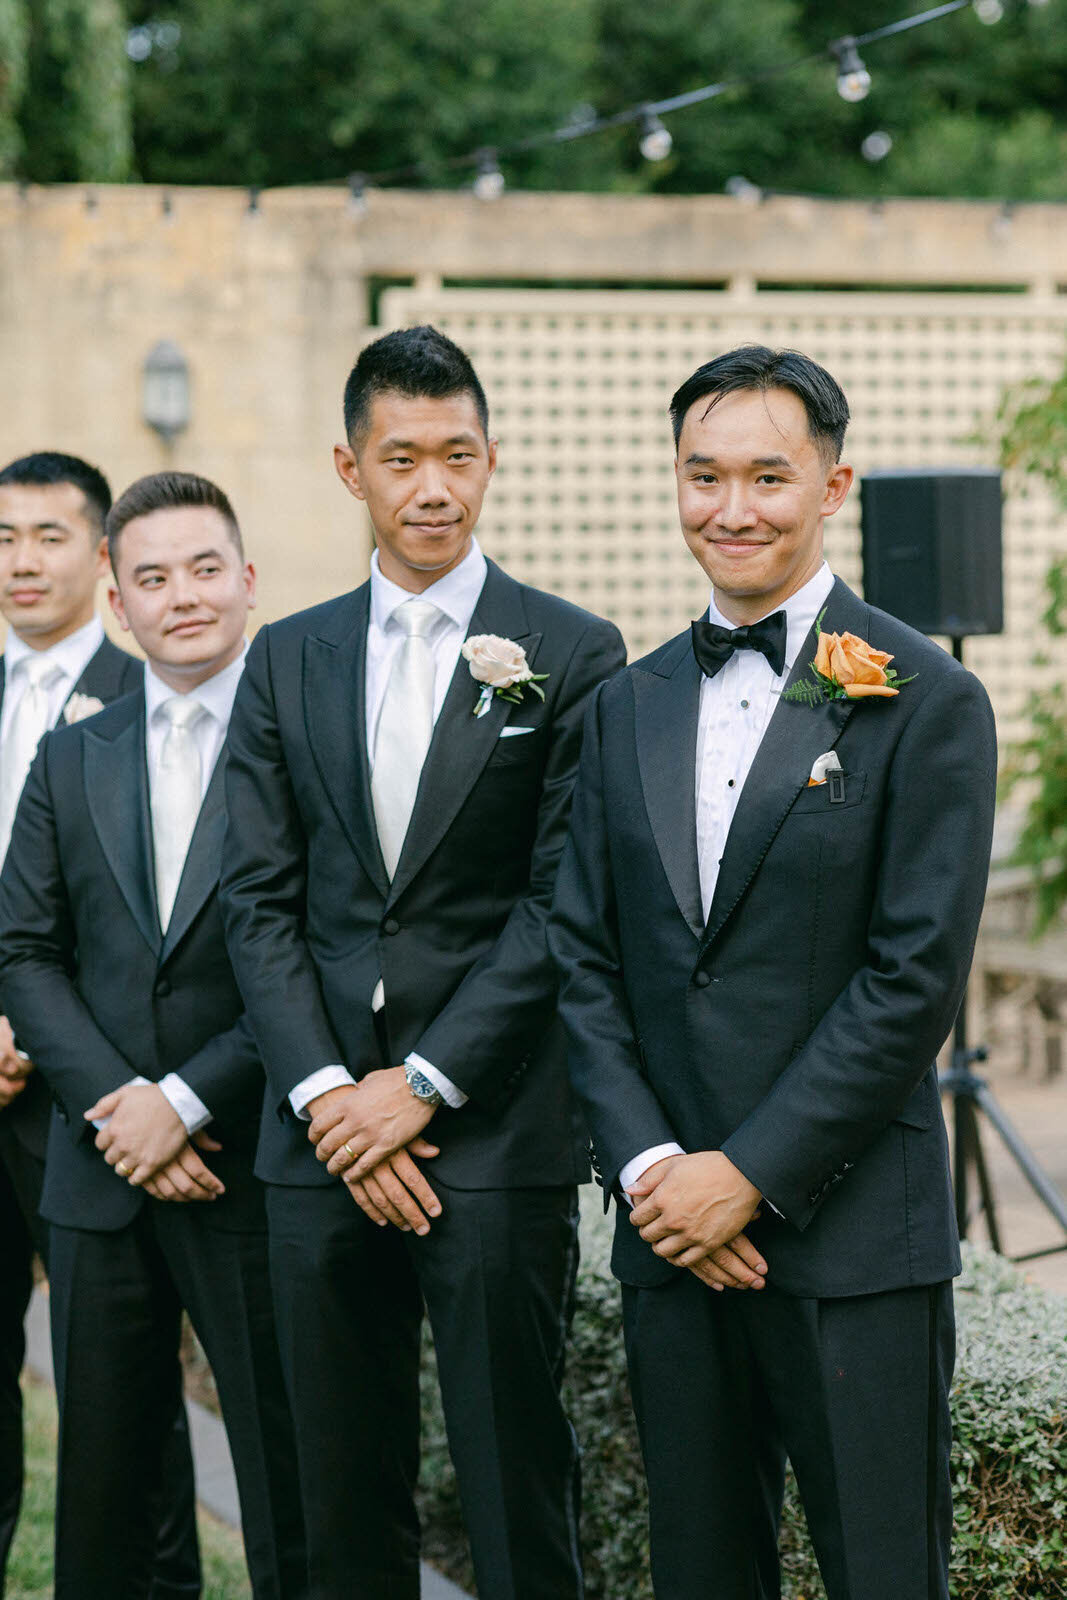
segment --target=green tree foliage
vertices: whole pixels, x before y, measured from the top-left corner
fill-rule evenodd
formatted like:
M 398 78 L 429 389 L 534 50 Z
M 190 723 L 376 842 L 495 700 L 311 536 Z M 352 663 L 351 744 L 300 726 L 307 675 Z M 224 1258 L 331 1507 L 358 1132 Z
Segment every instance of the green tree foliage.
M 668 7 L 626 0 L 313 0 L 297 8 L 275 0 L 132 0 L 137 166 L 142 177 L 159 181 L 285 183 L 335 180 L 354 170 L 373 172 L 420 162 L 430 183 L 468 183 L 470 171 L 448 169 L 447 159 L 568 123 L 591 109 L 603 113 L 818 55 L 833 38 L 881 25 L 918 8 L 885 0 L 824 0 L 817 8 L 794 0 L 676 0 Z M 570 142 L 507 162 L 507 177 L 515 186 L 701 192 L 720 190 L 729 177 L 741 173 L 763 188 L 843 194 L 960 194 L 1018 199 L 1063 197 L 1067 133 L 1067 16 L 1063 6 L 1005 0 L 1005 17 L 990 28 L 970 8 L 866 49 L 872 93 L 856 106 L 838 97 L 833 66 L 826 57 L 667 118 L 675 150 L 660 164 L 642 160 L 633 127 Z M 894 142 L 888 157 L 873 166 L 860 152 L 865 136 L 886 131 Z
M 126 21 L 123 0 L 0 0 L 0 172 L 40 182 L 84 180 L 121 181 L 130 174 L 132 149 L 129 67 L 125 51 Z
M 18 113 L 22 100 L 25 82 L 28 24 L 24 0 L 0 0 L 0 177 L 10 177 L 14 174 L 21 147 L 21 134 L 18 123 Z

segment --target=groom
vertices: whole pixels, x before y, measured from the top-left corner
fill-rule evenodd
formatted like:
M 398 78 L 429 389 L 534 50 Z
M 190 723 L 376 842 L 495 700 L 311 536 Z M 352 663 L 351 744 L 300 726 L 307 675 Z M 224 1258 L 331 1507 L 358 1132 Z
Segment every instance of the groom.
M 653 1579 L 658 1600 L 767 1600 L 780 1594 L 776 1540 L 786 1458 L 793 1464 L 829 1600 L 943 1600 L 947 1595 L 950 1513 L 948 1397 L 954 1350 L 951 1280 L 960 1267 L 934 1061 L 961 1001 L 984 895 L 994 806 L 995 744 L 991 711 L 980 684 L 927 639 L 865 604 L 823 563 L 823 521 L 843 504 L 853 473 L 840 459 L 849 408 L 835 380 L 807 357 L 752 345 L 700 367 L 672 399 L 682 534 L 712 586 L 707 616 L 604 687 L 592 708 L 550 934 L 576 1086 L 585 1106 L 606 1188 L 618 1201 L 613 1269 L 621 1280 L 628 1365 L 649 1485 Z
M 275 1303 L 295 1425 L 314 1600 L 417 1600 L 419 1527 L 412 1496 L 418 1461 L 418 1349 L 423 1300 L 433 1331 L 446 1421 L 480 1594 L 495 1600 L 580 1600 L 576 1445 L 558 1395 L 576 1264 L 576 1185 L 587 1173 L 555 1012 L 556 982 L 544 935 L 589 693 L 625 659 L 617 629 L 561 600 L 516 582 L 484 557 L 473 534 L 497 454 L 481 385 L 465 353 L 431 327 L 392 332 L 364 349 L 345 386 L 346 443 L 334 455 L 345 488 L 367 506 L 378 544 L 368 585 L 261 631 L 253 645 L 231 724 L 225 880 L 231 955 L 267 1068 L 268 1088 L 257 1170 L 266 1181 Z

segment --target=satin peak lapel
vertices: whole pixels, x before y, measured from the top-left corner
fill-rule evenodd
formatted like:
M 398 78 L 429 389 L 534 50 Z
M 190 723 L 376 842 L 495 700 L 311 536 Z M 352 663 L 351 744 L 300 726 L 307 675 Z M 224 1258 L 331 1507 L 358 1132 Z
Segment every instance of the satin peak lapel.
M 638 763 L 647 814 L 665 873 L 681 913 L 697 938 L 704 934 L 696 832 L 695 776 L 701 673 L 687 636 L 675 641 L 677 648 L 668 652 L 654 671 L 636 671 L 632 674 Z
M 384 897 L 390 886 L 378 842 L 371 795 L 369 759 L 366 744 L 366 648 L 370 592 L 368 584 L 353 597 L 351 621 L 336 638 L 308 636 L 304 644 L 304 708 L 309 740 L 319 774 L 344 830 L 367 875 Z
M 466 658 L 459 656 L 421 774 L 413 812 L 389 894 L 390 903 L 402 893 L 441 842 L 486 765 L 510 713 L 518 708 L 494 694 L 487 712 L 478 719 L 473 714 L 481 686 L 472 678 Z M 490 561 L 487 576 L 468 630 L 468 637 L 490 632 L 522 644 L 530 665 L 534 667 L 541 634 L 530 634 L 519 585 Z
M 858 702 L 835 699 L 814 707 L 780 699 L 761 742 L 740 797 L 727 840 L 704 939 L 705 947 L 717 936 L 752 880 L 800 791 L 806 787 L 813 763 L 819 755 L 834 748 Z M 869 630 L 867 606 L 838 579 L 827 601 L 821 624 L 823 632 L 852 632 L 865 638 Z M 817 648 L 817 635 L 813 626 L 800 649 L 785 688 L 807 675 Z
M 224 776 L 226 755 L 225 746 L 215 765 L 193 833 L 168 926 L 164 938 L 159 961 L 165 962 L 184 936 L 209 897 L 217 888 L 220 875 L 222 847 L 226 823 Z
M 130 720 L 112 737 L 87 728 L 84 735 L 83 764 L 87 808 L 108 864 L 135 921 L 150 948 L 158 954 L 162 939 L 155 899 L 153 855 L 145 748 L 143 697 L 132 706 Z

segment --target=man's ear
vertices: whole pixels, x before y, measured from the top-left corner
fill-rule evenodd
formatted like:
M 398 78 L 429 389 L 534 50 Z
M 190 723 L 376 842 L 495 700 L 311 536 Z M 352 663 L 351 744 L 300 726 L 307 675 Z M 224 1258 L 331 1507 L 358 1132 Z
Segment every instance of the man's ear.
M 499 441 L 496 437 L 487 438 L 488 466 L 490 478 L 495 471 L 497 466 L 498 446 Z
M 112 581 L 108 588 L 108 601 L 123 631 L 131 631 L 124 608 L 120 591 L 116 583 Z
M 827 478 L 825 495 L 821 513 L 824 516 L 830 516 L 838 511 L 846 498 L 854 479 L 854 469 L 849 465 L 838 462 Z
M 357 456 L 349 444 L 339 445 L 334 446 L 334 462 L 336 471 L 349 493 L 358 499 L 365 500 L 365 494 L 362 488 Z
M 109 578 L 111 574 L 111 567 L 108 542 L 106 536 L 102 536 L 98 544 L 95 576 L 97 581 Z

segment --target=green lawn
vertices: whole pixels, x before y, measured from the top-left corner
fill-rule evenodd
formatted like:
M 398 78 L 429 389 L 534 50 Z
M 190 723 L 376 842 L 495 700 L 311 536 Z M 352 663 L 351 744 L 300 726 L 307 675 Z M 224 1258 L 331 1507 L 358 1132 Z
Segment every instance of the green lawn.
M 56 1417 L 53 1391 L 44 1385 L 30 1381 L 24 1385 L 26 1426 L 27 1476 L 21 1519 L 8 1566 L 7 1600 L 50 1600 L 52 1589 L 52 1532 Z M 200 1530 L 205 1579 L 204 1600 L 251 1600 L 240 1534 L 201 1511 Z

